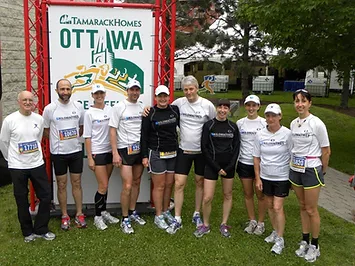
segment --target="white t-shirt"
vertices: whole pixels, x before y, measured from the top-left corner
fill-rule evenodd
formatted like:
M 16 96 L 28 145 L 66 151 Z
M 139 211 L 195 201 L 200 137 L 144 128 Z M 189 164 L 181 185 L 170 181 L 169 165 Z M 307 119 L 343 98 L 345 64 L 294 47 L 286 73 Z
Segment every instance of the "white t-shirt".
M 41 142 L 43 131 L 43 119 L 39 114 L 33 113 L 28 116 L 23 115 L 18 111 L 11 114 L 4 119 L 0 135 L 0 140 L 2 143 L 3 150 L 2 151 L 5 158 L 7 158 L 9 168 L 16 169 L 29 169 L 38 167 L 44 164 L 42 153 Z
M 82 145 L 80 141 L 79 126 L 83 125 L 84 117 L 84 108 L 79 102 L 71 101 L 66 104 L 62 104 L 57 100 L 47 105 L 44 109 L 43 115 L 44 121 L 44 128 L 50 128 L 50 152 L 53 154 L 69 154 L 77 152 L 82 150 Z
M 291 122 L 290 127 L 292 134 L 293 145 L 292 154 L 293 156 L 302 157 L 306 157 L 305 166 L 311 168 L 316 167 L 322 165 L 320 158 L 322 154 L 321 148 L 330 146 L 327 130 L 325 124 L 317 117 L 311 114 L 304 119 L 296 118 Z M 306 158 L 311 157 L 313 158 Z
M 178 106 L 180 111 L 180 143 L 179 147 L 183 150 L 194 151 L 201 151 L 201 140 L 202 130 L 204 123 L 216 117 L 216 110 L 213 104 L 208 100 L 204 98 L 200 97 L 193 103 L 189 102 L 186 97 L 182 97 L 175 100 L 172 104 Z
M 100 154 L 110 152 L 112 151 L 110 143 L 109 128 L 109 123 L 112 107 L 105 105 L 104 109 L 94 108 L 96 107 L 90 107 L 85 113 L 84 119 L 84 123 L 83 138 L 91 138 L 91 148 L 92 154 Z
M 126 100 L 118 102 L 112 109 L 112 113 L 111 117 L 109 121 L 109 126 L 117 129 L 117 148 L 120 149 L 126 148 L 130 145 L 140 142 L 142 114 L 144 109 L 144 106 L 142 102 L 132 103 Z
M 239 161 L 244 164 L 251 165 L 253 165 L 253 155 L 252 153 L 256 134 L 266 127 L 266 120 L 259 116 L 257 118 L 252 120 L 246 117 L 242 118 L 237 121 L 237 125 L 240 133 L 241 139 L 240 153 L 238 161 Z
M 253 151 L 253 156 L 260 158 L 260 177 L 267 180 L 274 181 L 284 181 L 288 180 L 290 167 L 289 166 L 291 156 L 292 142 L 291 131 L 287 128 L 283 126 L 276 132 L 272 134 L 266 127 L 256 134 Z

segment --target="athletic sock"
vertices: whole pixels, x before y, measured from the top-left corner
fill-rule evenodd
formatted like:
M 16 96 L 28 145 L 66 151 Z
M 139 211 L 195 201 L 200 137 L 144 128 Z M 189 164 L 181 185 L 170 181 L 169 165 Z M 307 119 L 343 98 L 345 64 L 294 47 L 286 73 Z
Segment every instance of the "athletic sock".
M 193 214 L 193 217 L 198 216 L 200 216 L 200 212 L 195 211 Z
M 312 238 L 311 243 L 313 245 L 317 248 L 318 248 L 318 238 Z
M 302 236 L 302 240 L 308 243 L 306 244 L 309 244 L 310 237 L 310 233 L 303 233 Z
M 102 207 L 103 207 L 105 200 L 105 195 L 101 194 L 98 192 L 97 191 L 94 198 L 95 206 L 95 215 L 97 216 L 101 216 Z
M 107 190 L 106 193 L 104 196 L 104 203 L 102 207 L 102 211 L 106 211 L 106 206 L 108 194 Z
M 175 216 L 176 221 L 181 224 L 182 220 L 181 216 Z
M 132 215 L 135 210 L 129 210 L 128 212 L 129 216 Z

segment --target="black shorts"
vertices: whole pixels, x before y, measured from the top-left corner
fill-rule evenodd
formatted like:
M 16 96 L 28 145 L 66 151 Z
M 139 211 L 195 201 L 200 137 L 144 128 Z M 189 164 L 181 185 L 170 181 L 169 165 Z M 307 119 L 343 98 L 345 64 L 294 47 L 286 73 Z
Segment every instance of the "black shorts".
M 306 189 L 310 189 L 315 188 L 320 186 L 324 186 L 324 177 L 322 171 L 322 166 L 319 166 L 315 168 L 307 168 L 305 169 L 305 173 L 301 173 L 294 171 L 290 169 L 289 178 L 290 182 L 295 186 L 299 187 L 303 186 L 305 190 Z
M 205 160 L 202 154 L 203 153 L 190 153 L 179 148 L 176 161 L 175 173 L 177 174 L 188 175 L 190 171 L 193 161 L 194 163 L 195 174 L 200 176 L 204 176 L 205 164 Z
M 112 153 L 110 152 L 106 153 L 98 154 L 93 154 L 92 156 L 94 160 L 96 166 L 97 165 L 105 165 L 112 164 Z
M 238 174 L 239 178 L 255 178 L 254 165 L 250 165 L 239 162 L 238 162 L 236 171 Z
M 264 179 L 261 178 L 261 179 L 263 186 L 263 195 L 264 193 L 267 197 L 268 196 L 285 197 L 289 195 L 289 190 L 291 185 L 289 181 L 288 180 L 284 181 L 272 181 Z
M 175 157 L 169 158 L 161 158 L 160 156 L 160 152 L 149 149 L 149 159 L 148 157 L 149 162 L 148 171 L 149 173 L 158 174 L 170 173 L 174 173 L 175 169 L 176 157 L 176 151 L 175 153 Z
M 78 174 L 82 173 L 83 169 L 83 151 L 73 153 L 69 154 L 51 154 L 51 160 L 53 164 L 56 177 L 57 176 L 64 175 L 67 173 L 69 167 L 69 172 L 71 173 Z
M 127 148 L 122 148 L 124 149 L 118 149 L 118 152 L 122 159 L 122 164 L 125 165 L 132 166 L 138 164 L 142 164 L 142 158 L 141 153 L 129 155 L 128 154 Z
M 218 180 L 218 176 L 219 176 L 218 172 L 217 172 L 208 164 L 206 164 L 205 168 L 204 177 L 205 179 L 212 180 Z M 223 178 L 229 179 L 234 178 L 235 170 L 235 168 L 232 169 L 228 171 L 226 176 L 220 176 Z M 228 163 L 222 164 L 221 162 L 220 164 L 222 168 L 228 165 Z

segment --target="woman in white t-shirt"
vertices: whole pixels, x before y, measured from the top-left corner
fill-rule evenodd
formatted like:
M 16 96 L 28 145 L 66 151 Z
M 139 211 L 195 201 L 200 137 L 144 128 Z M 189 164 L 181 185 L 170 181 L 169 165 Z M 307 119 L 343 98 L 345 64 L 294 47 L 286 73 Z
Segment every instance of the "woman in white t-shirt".
M 254 158 L 255 184 L 256 188 L 265 195 L 273 231 L 265 240 L 268 243 L 274 243 L 271 251 L 280 255 L 284 247 L 284 241 L 283 236 L 285 225 L 285 216 L 283 206 L 285 198 L 289 193 L 290 184 L 289 179 L 289 166 L 291 154 L 292 142 L 290 130 L 280 124 L 282 117 L 281 107 L 277 104 L 273 103 L 267 106 L 265 110 L 265 115 L 267 127 L 258 132 L 255 139 L 253 153 Z
M 327 130 L 325 124 L 317 117 L 310 113 L 310 108 L 312 104 L 311 94 L 306 90 L 302 89 L 297 91 L 293 94 L 294 106 L 299 116 L 292 121 L 290 127 L 292 134 L 293 145 L 291 163 L 291 167 L 289 179 L 296 194 L 300 205 L 300 213 L 302 225 L 302 239 L 298 250 L 296 250 L 296 255 L 300 257 L 304 257 L 307 262 L 314 262 L 320 255 L 318 240 L 320 229 L 320 217 L 318 211 L 318 202 L 320 189 L 324 184 L 324 177 L 328 164 L 331 151 Z M 310 233 L 313 237 L 310 243 Z
M 258 115 L 258 111 L 260 108 L 260 100 L 258 96 L 254 95 L 249 95 L 245 100 L 244 105 L 247 112 L 247 116 L 237 121 L 237 125 L 240 132 L 241 141 L 240 152 L 237 167 L 237 172 L 242 184 L 244 194 L 244 198 L 249 220 L 244 231 L 250 234 L 262 235 L 265 230 L 264 221 L 266 210 L 266 206 L 263 193 L 260 191 L 254 188 L 255 184 L 255 180 L 254 165 L 252 151 L 256 134 L 263 129 L 266 125 L 265 119 Z M 258 201 L 258 223 L 256 219 L 254 201 L 254 190 Z
M 92 96 L 94 100 L 94 105 L 87 110 L 84 117 L 84 131 L 83 136 L 85 139 L 85 145 L 87 153 L 88 165 L 91 170 L 94 171 L 98 184 L 98 189 L 94 197 L 95 210 L 94 225 L 100 230 L 104 230 L 107 228 L 107 224 L 116 224 L 120 220 L 112 216 L 106 209 L 107 194 L 109 179 L 113 170 L 112 159 L 112 151 L 109 136 L 109 121 L 111 114 L 111 107 L 106 105 L 105 104 L 106 89 L 100 84 L 94 84 L 92 87 Z

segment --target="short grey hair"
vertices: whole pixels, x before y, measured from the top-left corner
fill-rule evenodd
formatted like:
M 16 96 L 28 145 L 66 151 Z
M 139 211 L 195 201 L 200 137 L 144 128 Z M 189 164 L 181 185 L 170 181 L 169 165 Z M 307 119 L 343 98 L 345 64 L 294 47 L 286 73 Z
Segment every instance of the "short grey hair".
M 181 82 L 182 86 L 183 89 L 185 86 L 186 85 L 192 85 L 196 87 L 197 89 L 199 88 L 199 84 L 197 80 L 194 76 L 191 75 L 184 77 Z

